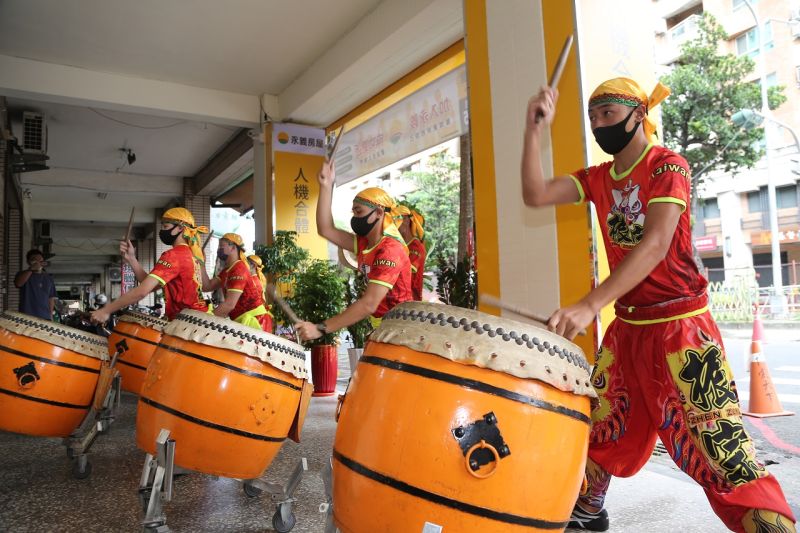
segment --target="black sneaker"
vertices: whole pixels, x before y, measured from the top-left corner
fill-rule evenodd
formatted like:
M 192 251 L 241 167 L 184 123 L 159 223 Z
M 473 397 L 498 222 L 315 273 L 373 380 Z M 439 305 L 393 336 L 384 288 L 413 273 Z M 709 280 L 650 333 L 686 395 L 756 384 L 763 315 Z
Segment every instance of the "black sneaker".
M 568 526 L 570 528 L 601 532 L 609 530 L 609 522 L 607 510 L 602 509 L 597 513 L 591 513 L 584 510 L 577 505 L 573 509 Z

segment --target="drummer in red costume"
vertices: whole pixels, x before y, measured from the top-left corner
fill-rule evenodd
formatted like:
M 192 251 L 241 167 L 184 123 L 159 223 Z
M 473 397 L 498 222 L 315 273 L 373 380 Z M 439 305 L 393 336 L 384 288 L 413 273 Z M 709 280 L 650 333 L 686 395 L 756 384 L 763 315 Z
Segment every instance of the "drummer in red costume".
M 267 289 L 267 279 L 263 272 L 263 260 L 257 255 L 254 254 L 247 257 L 248 263 L 253 281 L 256 286 L 260 291 L 265 304 L 264 305 L 269 316 L 269 329 L 264 331 L 272 332 L 273 322 L 273 316 L 271 312 L 271 306 L 266 304 L 267 300 L 266 287 Z
M 609 529 L 609 518 L 602 505 L 612 476 L 628 477 L 636 473 L 648 461 L 658 436 L 677 465 L 702 486 L 714 512 L 733 531 L 750 533 L 771 531 L 794 532 L 794 517 L 775 477 L 756 459 L 754 446 L 744 427 L 737 392 L 718 329 L 708 310 L 707 284 L 693 260 L 689 206 L 691 181 L 688 163 L 676 153 L 654 144 L 655 124 L 647 113 L 670 94 L 660 83 L 649 97 L 632 79 L 616 78 L 601 84 L 589 98 L 588 117 L 596 141 L 614 160 L 545 181 L 541 161 L 541 136 L 545 128 L 553 119 L 558 92 L 545 86 L 528 104 L 522 164 L 522 187 L 525 204 L 535 206 L 592 201 L 597 209 L 611 270 L 611 276 L 576 304 L 557 310 L 549 320 L 550 329 L 569 338 L 592 323 L 602 307 L 616 300 L 616 317 L 606 332 L 592 377 L 600 401 L 592 410 L 592 428 L 587 466 L 588 492 L 578 500 L 568 526 L 597 531 Z
M 423 292 L 424 272 L 427 254 L 426 248 L 423 240 L 424 236 L 424 217 L 416 210 L 401 203 L 394 210 L 395 222 L 408 247 L 412 274 L 412 292 L 414 300 L 421 301 Z
M 152 271 L 146 272 L 136 258 L 135 249 L 130 241 L 121 242 L 120 250 L 123 260 L 131 266 L 139 285 L 116 300 L 91 313 L 93 322 L 102 323 L 107 321 L 111 313 L 137 302 L 160 286 L 164 288 L 167 318 L 173 320 L 183 309 L 192 309 L 207 312 L 208 308 L 202 293 L 201 272 L 204 273 L 203 255 L 197 234 L 208 233 L 207 227 L 196 227 L 193 215 L 185 208 L 178 207 L 170 209 L 163 214 L 159 237 L 163 244 L 173 246 L 161 255 Z
M 341 313 L 316 325 L 309 322 L 302 322 L 296 326 L 299 336 L 306 341 L 318 338 L 324 333 L 337 331 L 368 317 L 374 326 L 378 325 L 384 314 L 400 303 L 412 300 L 411 281 L 411 270 L 407 247 L 394 222 L 392 213 L 397 204 L 386 192 L 378 188 L 369 188 L 359 192 L 353 201 L 351 226 L 355 234 L 335 228 L 331 211 L 332 191 L 335 178 L 333 162 L 325 162 L 319 175 L 320 191 L 316 214 L 316 221 L 319 234 L 334 244 L 357 255 L 359 268 L 365 275 L 368 281 L 366 290 L 360 298 Z
M 223 261 L 223 269 L 215 278 L 209 279 L 207 275 L 203 272 L 203 289 L 209 292 L 222 288 L 224 292 L 224 301 L 212 311 L 214 315 L 222 317 L 230 316 L 233 320 L 244 325 L 269 332 L 273 329 L 271 317 L 264 304 L 263 293 L 261 288 L 253 279 L 244 249 L 243 239 L 236 233 L 227 233 L 220 239 L 217 254 L 219 259 Z

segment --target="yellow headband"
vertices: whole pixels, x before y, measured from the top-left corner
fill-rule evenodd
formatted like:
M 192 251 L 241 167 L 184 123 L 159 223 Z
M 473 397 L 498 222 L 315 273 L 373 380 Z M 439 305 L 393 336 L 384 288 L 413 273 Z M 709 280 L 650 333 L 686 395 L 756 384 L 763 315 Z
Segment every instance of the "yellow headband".
M 658 82 L 649 97 L 634 80 L 622 77 L 608 80 L 599 85 L 590 96 L 588 106 L 590 110 L 593 106 L 611 103 L 619 104 L 634 108 L 643 105 L 647 113 L 665 99 L 671 92 L 669 88 Z M 645 119 L 643 127 L 648 142 L 652 142 L 656 129 L 655 121 L 648 114 Z
M 354 199 L 354 203 L 358 203 L 374 209 L 380 206 L 384 211 L 384 216 L 382 224 L 383 235 L 396 239 L 406 247 L 405 241 L 400 234 L 393 217 L 394 211 L 398 205 L 392 197 L 382 189 L 375 187 L 362 190 L 358 193 Z
M 180 207 L 176 207 L 168 210 L 162 215 L 162 221 L 181 225 L 183 228 L 182 236 L 187 242 L 195 258 L 203 262 L 205 259 L 198 234 L 206 234 L 210 232 L 206 226 L 195 226 L 195 219 L 191 212 L 184 208 Z
M 227 233 L 222 236 L 221 240 L 226 240 L 233 244 L 237 247 L 239 259 L 247 265 L 247 257 L 244 251 L 244 242 L 241 236 L 237 234 L 233 233 Z
M 420 240 L 423 240 L 424 234 L 424 227 L 425 219 L 418 211 L 411 209 L 411 223 L 412 235 L 413 235 Z

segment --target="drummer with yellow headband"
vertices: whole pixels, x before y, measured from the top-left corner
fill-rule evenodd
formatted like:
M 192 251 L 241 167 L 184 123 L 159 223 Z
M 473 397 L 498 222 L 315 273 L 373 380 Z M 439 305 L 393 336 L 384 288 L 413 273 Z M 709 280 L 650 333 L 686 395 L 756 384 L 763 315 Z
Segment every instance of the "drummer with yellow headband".
M 353 201 L 351 227 L 355 234 L 338 229 L 334 224 L 331 209 L 332 195 L 335 173 L 333 161 L 326 161 L 319 174 L 320 191 L 316 214 L 316 221 L 319 234 L 334 244 L 357 255 L 359 268 L 365 275 L 368 281 L 364 294 L 341 313 L 318 324 L 303 322 L 295 326 L 301 338 L 307 340 L 319 338 L 323 333 L 336 331 L 369 317 L 374 326 L 380 323 L 380 319 L 397 304 L 412 300 L 411 283 L 411 270 L 407 247 L 392 218 L 393 210 L 397 204 L 386 192 L 379 188 L 369 188 L 359 192 Z
M 230 317 L 241 324 L 265 331 L 271 332 L 272 328 L 271 316 L 264 305 L 263 292 L 253 280 L 245 253 L 243 239 L 236 233 L 227 233 L 220 239 L 217 254 L 218 258 L 223 261 L 223 269 L 214 279 L 209 279 L 207 275 L 203 272 L 203 291 L 209 292 L 222 288 L 224 292 L 224 301 L 212 311 L 214 315 L 222 317 Z
M 253 281 L 256 286 L 261 292 L 264 302 L 267 301 L 266 291 L 267 283 L 267 279 L 263 272 L 263 260 L 257 255 L 254 254 L 247 257 L 248 263 Z M 271 332 L 273 327 L 271 310 L 271 306 L 264 304 L 269 316 L 269 329 L 264 330 Z
M 139 285 L 98 310 L 92 312 L 92 321 L 102 323 L 107 321 L 111 313 L 137 302 L 160 286 L 164 288 L 166 303 L 166 315 L 169 320 L 174 319 L 183 309 L 192 309 L 204 312 L 208 312 L 208 306 L 203 297 L 201 272 L 205 273 L 202 252 L 198 234 L 209 233 L 206 227 L 196 226 L 193 215 L 186 208 L 176 207 L 168 210 L 163 214 L 159 237 L 161 242 L 172 247 L 162 253 L 151 273 L 146 272 L 136 258 L 134 245 L 129 241 L 120 243 L 120 251 L 123 260 L 131 266 Z
M 739 532 L 794 531 L 794 516 L 775 477 L 756 459 L 754 446 L 743 425 L 740 405 L 719 330 L 708 310 L 707 281 L 699 272 L 693 257 L 690 211 L 691 176 L 686 160 L 670 150 L 655 144 L 655 124 L 648 113 L 670 93 L 660 82 L 649 96 L 630 78 L 616 78 L 602 83 L 588 99 L 588 117 L 596 142 L 614 160 L 546 181 L 541 164 L 541 134 L 553 119 L 558 93 L 547 86 L 529 101 L 521 169 L 524 202 L 531 207 L 591 201 L 596 208 L 612 274 L 577 303 L 558 310 L 551 316 L 548 325 L 555 332 L 570 338 L 593 322 L 600 309 L 614 300 L 616 317 L 605 334 L 592 377 L 600 401 L 592 409 L 592 425 L 586 473 L 588 488 L 575 505 L 568 527 L 605 532 L 609 527 L 609 517 L 603 507 L 611 476 L 632 477 L 648 461 L 658 436 L 677 465 L 703 488 L 712 508 L 729 529 Z
M 414 300 L 421 301 L 423 292 L 424 272 L 427 254 L 426 248 L 423 240 L 424 236 L 424 217 L 416 210 L 401 203 L 393 210 L 395 221 L 400 233 L 404 239 L 408 248 L 412 274 L 412 294 Z

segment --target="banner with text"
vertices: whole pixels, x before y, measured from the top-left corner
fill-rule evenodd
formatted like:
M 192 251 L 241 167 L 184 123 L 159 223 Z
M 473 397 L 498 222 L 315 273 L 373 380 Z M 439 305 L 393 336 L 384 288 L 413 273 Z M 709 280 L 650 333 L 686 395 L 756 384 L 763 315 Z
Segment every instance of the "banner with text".
M 468 131 L 468 117 L 466 71 L 463 65 L 434 81 L 350 131 L 345 131 L 339 144 L 335 158 L 336 168 L 336 184 L 340 185 L 419 152 L 464 134 Z

